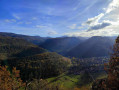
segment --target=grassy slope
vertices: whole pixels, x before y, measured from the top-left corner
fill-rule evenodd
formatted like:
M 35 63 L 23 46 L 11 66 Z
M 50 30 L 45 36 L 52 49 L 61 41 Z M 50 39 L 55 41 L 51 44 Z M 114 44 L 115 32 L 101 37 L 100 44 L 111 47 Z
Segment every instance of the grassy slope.
M 70 89 L 72 90 L 75 86 L 76 88 L 76 83 L 78 82 L 78 78 L 80 78 L 80 75 L 67 75 L 63 74 L 57 77 L 48 78 L 47 80 L 49 83 L 50 84 L 59 84 L 67 89 L 71 90 Z
M 92 82 L 87 83 L 87 80 L 86 82 L 87 78 L 86 80 L 82 80 L 81 77 L 83 76 L 79 75 L 69 75 L 63 74 L 57 77 L 48 78 L 47 81 L 50 82 L 48 83 L 52 85 L 56 84 L 60 84 L 63 88 L 64 86 L 65 90 L 74 90 L 72 89 L 77 90 L 89 90 L 91 86 Z M 104 73 L 99 73 L 95 74 L 99 76 L 96 77 L 96 79 L 105 78 L 106 76 L 106 74 Z

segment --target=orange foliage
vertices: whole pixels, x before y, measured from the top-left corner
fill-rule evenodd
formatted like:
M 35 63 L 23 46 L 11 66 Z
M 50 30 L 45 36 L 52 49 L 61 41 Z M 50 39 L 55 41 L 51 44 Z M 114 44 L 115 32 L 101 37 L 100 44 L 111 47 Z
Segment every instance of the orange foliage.
M 0 66 L 0 90 L 20 90 L 18 89 L 24 86 L 22 82 L 22 81 L 19 76 L 20 76 L 19 73 L 21 71 L 17 70 L 15 69 L 17 68 L 13 68 L 12 73 L 11 75 L 10 73 L 7 69 L 7 66 Z
M 81 90 L 78 88 L 74 88 L 74 90 Z

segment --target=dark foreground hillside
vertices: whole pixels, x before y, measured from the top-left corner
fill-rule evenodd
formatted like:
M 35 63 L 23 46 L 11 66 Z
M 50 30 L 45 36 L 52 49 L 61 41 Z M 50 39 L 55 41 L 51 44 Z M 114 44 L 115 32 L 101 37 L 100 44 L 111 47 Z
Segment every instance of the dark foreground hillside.
M 46 78 L 58 75 L 66 71 L 71 64 L 70 59 L 69 59 L 60 55 L 56 53 L 46 52 L 48 51 L 44 49 L 39 47 L 38 46 L 31 43 L 23 39 L 17 38 L 0 36 L 0 65 L 5 66 L 6 64 L 9 68 L 10 71 L 13 67 L 15 67 L 22 72 L 20 73 L 22 80 L 26 81 L 27 80 L 32 80 L 34 78 L 38 79 L 41 78 Z
M 21 71 L 21 74 L 20 72 L 22 80 L 32 80 L 34 78 L 38 79 L 41 78 L 46 78 L 55 76 L 59 75 L 67 70 L 70 65 L 71 64 L 70 59 L 69 59 L 57 54 L 58 53 L 53 53 L 48 52 L 44 53 L 35 55 L 33 55 L 26 57 L 11 59 L 6 60 L 1 62 L 2 65 L 6 64 L 6 63 L 3 62 L 7 62 L 7 66 L 8 65 L 10 66 L 8 67 L 14 68 L 12 67 L 17 67 L 17 69 Z

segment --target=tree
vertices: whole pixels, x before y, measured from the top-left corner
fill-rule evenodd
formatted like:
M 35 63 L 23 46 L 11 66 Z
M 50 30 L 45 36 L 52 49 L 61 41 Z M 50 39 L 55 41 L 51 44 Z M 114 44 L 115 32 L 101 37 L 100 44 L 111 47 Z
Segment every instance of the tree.
M 116 40 L 116 41 L 113 47 L 113 52 L 110 58 L 108 70 L 108 84 L 110 85 L 107 85 L 111 88 L 114 88 L 119 89 L 119 36 Z
M 18 90 L 23 87 L 24 87 L 24 84 L 20 78 L 19 72 L 21 71 L 17 70 L 16 70 L 15 66 L 12 71 L 12 75 L 10 72 L 10 71 L 7 70 L 7 66 L 0 66 L 0 90 Z
M 105 70 L 107 71 L 108 77 L 104 79 L 100 79 L 95 81 L 92 85 L 92 90 L 119 90 L 119 37 L 118 37 L 115 42 L 114 46 L 113 47 L 113 51 L 110 57 L 109 64 L 105 64 Z

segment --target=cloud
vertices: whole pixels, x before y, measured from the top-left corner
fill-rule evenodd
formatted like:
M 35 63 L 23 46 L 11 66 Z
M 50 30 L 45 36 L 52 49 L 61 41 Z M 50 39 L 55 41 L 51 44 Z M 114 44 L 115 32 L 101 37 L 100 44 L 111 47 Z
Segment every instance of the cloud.
M 119 15 L 118 9 L 119 11 L 119 4 L 118 0 L 112 0 L 112 2 L 110 2 L 108 6 L 106 7 L 108 8 L 104 8 L 102 9 L 106 11 L 105 12 L 98 15 L 92 18 L 89 18 L 86 22 L 81 25 L 85 26 L 88 25 L 88 30 L 86 31 L 99 30 L 104 29 L 104 28 L 109 26 L 113 23 L 110 22 L 117 22 L 118 19 L 116 18 L 119 18 L 118 13 Z
M 104 22 L 96 24 L 96 25 L 89 27 L 88 31 L 95 30 L 102 29 L 106 27 L 111 25 L 111 23 L 109 22 L 104 21 Z
M 37 17 L 33 17 L 32 20 L 38 20 L 38 18 Z
M 85 22 L 81 24 L 83 25 L 80 27 L 84 27 L 83 28 L 81 28 L 85 30 L 75 32 L 67 33 L 63 34 L 65 35 L 72 36 L 82 36 L 86 37 L 97 36 L 112 36 L 119 35 L 119 4 L 118 0 L 112 0 L 107 7 L 108 8 L 103 9 L 105 10 L 104 13 L 101 13 L 96 16 L 95 16 L 91 18 L 87 18 L 89 19 Z
M 53 3 L 53 5 L 43 3 L 35 2 L 29 2 L 28 5 L 24 4 L 25 5 L 16 4 L 18 5 L 12 5 L 10 6 L 12 10 L 13 9 L 16 8 L 17 12 L 10 11 L 10 16 L 8 20 L 7 19 L 2 23 L 1 22 L 1 27 L 3 27 L 2 24 L 6 24 L 6 26 L 16 26 L 28 28 L 33 28 L 33 30 L 37 30 L 37 32 L 41 33 L 42 30 L 44 36 L 48 34 L 49 33 L 50 35 L 54 33 L 55 35 L 57 32 L 53 32 L 51 31 L 57 29 L 59 36 L 59 32 L 61 34 L 65 32 L 72 32 L 67 34 L 70 35 L 82 35 L 87 36 L 102 35 L 100 34 L 104 35 L 104 33 L 107 33 L 107 35 L 111 35 L 111 31 L 113 35 L 116 31 L 117 33 L 119 29 L 119 27 L 115 26 L 117 17 L 119 18 L 119 4 L 118 0 L 94 0 L 91 2 L 89 2 L 87 3 L 88 0 L 74 0 L 72 1 L 75 2 L 70 4 L 74 6 L 67 5 L 73 0 L 67 1 L 67 0 L 66 1 L 64 0 L 60 5 L 57 3 Z M 115 25 L 114 22 L 113 24 L 109 22 L 104 22 L 105 20 L 107 21 L 107 20 L 111 21 L 114 20 L 113 22 L 115 21 Z M 15 22 L 15 20 L 11 20 L 10 18 L 16 19 L 16 24 L 12 22 Z M 51 32 L 46 30 L 49 30 L 50 27 Z M 102 12 L 102 8 L 106 8 L 103 10 Z M 52 24 L 52 26 L 51 26 L 47 24 Z M 31 22 L 32 22 L 32 24 L 28 23 Z M 62 6 L 62 7 L 59 6 L 63 5 Z M 25 12 L 22 11 L 26 10 L 25 11 Z M 88 18 L 87 20 L 85 19 Z M 83 21 L 86 20 L 85 22 Z M 26 1 L 25 3 L 27 3 Z M 12 13 L 12 17 L 11 15 Z M 77 1 L 79 2 L 76 2 Z M 28 7 L 30 8 L 27 8 Z M 69 13 L 71 14 L 68 14 Z M 29 22 L 26 22 L 27 21 Z M 26 25 L 27 24 L 29 25 Z M 117 29 L 118 27 L 118 30 Z M 113 30 L 114 29 L 116 30 Z M 77 31 L 79 32 L 76 32 Z
M 83 29 L 83 27 L 82 26 L 78 26 L 77 29 Z
M 91 31 L 87 32 L 87 30 L 83 30 L 78 32 L 64 33 L 64 35 L 67 35 L 67 36 L 82 36 L 82 37 L 92 37 L 92 36 L 118 36 L 119 35 L 119 20 L 117 22 L 110 22 L 112 24 L 107 27 L 106 27 L 102 29 L 98 29 L 98 30 L 91 30 Z M 109 22 L 109 21 L 108 21 Z
M 69 29 L 76 29 L 76 24 L 71 24 L 73 25 L 68 26 Z
M 97 3 L 98 0 L 95 0 L 90 3 L 90 2 L 84 4 L 89 4 L 85 6 L 88 6 L 83 10 L 80 12 L 79 12 L 67 20 L 69 21 L 74 19 L 80 16 L 84 15 L 85 12 L 89 11 L 90 8 Z M 82 5 L 79 3 L 79 5 L 72 9 L 75 10 L 80 8 L 81 7 L 78 7 Z M 88 0 L 82 0 L 83 1 L 85 1 L 83 3 Z M 78 0 L 80 1 L 81 1 L 81 0 Z
M 89 26 L 97 24 L 99 21 L 104 15 L 103 13 L 100 14 L 92 18 L 90 18 L 82 25 L 91 25 Z
M 41 25 L 37 25 L 34 27 L 39 28 L 46 28 L 48 26 Z
M 59 34 L 55 31 L 50 31 L 49 30 L 48 35 L 54 35 Z
M 17 21 L 14 19 L 5 19 L 7 20 L 3 20 L 8 23 L 13 23 Z
M 8 19 L 6 19 L 5 22 L 9 23 L 11 21 Z
M 12 14 L 14 18 L 15 18 L 19 20 L 21 19 L 18 15 L 14 14 Z
M 109 13 L 114 10 L 118 8 L 119 8 L 119 1 L 117 0 L 112 0 L 112 1 L 109 5 L 106 10 L 106 13 Z
M 119 33 L 118 29 L 112 30 L 114 29 L 109 29 L 107 30 L 99 30 L 87 32 L 85 31 L 80 32 L 66 33 L 63 35 L 72 36 L 77 36 L 86 37 L 99 36 L 118 36 L 119 34 Z

